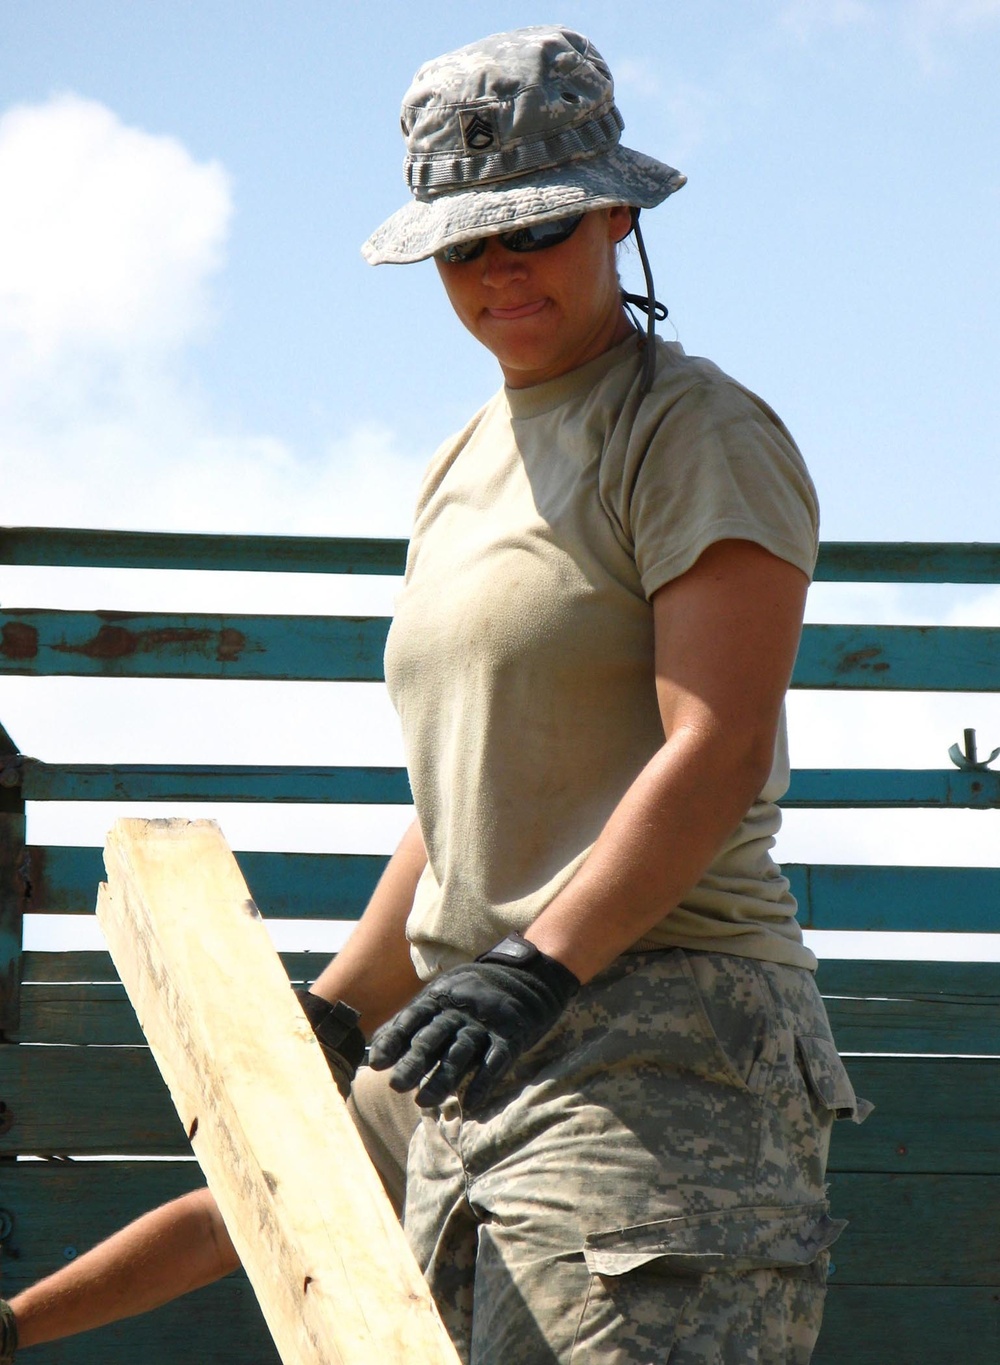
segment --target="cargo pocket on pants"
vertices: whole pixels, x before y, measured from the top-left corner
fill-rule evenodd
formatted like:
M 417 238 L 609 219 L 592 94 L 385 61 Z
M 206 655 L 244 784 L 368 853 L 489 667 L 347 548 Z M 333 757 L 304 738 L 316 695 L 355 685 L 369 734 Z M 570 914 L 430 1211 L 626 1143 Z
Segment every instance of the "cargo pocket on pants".
M 775 1272 L 814 1283 L 820 1311 L 829 1249 L 847 1223 L 829 1218 L 827 1201 L 799 1207 L 756 1206 L 681 1217 L 589 1235 L 582 1250 L 591 1278 L 571 1360 L 581 1362 L 595 1358 L 626 1362 L 667 1361 L 677 1339 L 752 1340 L 760 1331 L 760 1278 L 755 1272 Z
M 863 1123 L 875 1106 L 867 1100 L 857 1097 L 835 1045 L 831 1040 L 817 1035 L 796 1035 L 796 1050 L 810 1089 L 823 1107 L 831 1111 L 837 1119 L 849 1119 L 858 1124 Z

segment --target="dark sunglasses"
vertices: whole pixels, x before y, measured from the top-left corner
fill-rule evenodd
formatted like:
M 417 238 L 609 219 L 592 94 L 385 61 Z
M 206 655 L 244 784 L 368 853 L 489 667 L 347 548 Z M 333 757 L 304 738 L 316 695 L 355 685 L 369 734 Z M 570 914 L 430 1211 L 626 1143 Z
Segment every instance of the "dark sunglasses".
M 559 245 L 570 238 L 583 220 L 584 215 L 580 214 L 496 234 L 496 238 L 505 249 L 519 254 L 543 250 Z M 465 263 L 480 257 L 485 250 L 488 236 L 448 246 L 435 254 L 435 259 L 448 264 Z

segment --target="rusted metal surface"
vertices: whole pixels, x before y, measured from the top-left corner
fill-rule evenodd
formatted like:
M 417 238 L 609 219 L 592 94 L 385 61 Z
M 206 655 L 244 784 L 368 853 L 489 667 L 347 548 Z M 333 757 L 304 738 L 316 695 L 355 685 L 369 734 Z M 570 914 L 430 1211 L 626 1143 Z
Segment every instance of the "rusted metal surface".
M 10 609 L 0 613 L 0 672 L 34 676 L 85 676 L 380 681 L 388 619 L 376 617 L 236 616 Z

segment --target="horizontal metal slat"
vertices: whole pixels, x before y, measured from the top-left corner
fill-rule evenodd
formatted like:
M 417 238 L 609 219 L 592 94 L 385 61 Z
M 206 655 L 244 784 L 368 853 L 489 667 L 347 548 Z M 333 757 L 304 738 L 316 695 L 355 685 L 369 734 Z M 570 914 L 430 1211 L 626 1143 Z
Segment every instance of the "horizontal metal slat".
M 262 914 L 267 918 L 353 920 L 360 916 L 388 859 L 380 855 L 360 855 L 240 852 L 235 855 Z M 26 851 L 26 879 L 31 889 L 26 909 L 35 913 L 90 913 L 95 906 L 97 887 L 104 878 L 102 851 L 97 848 L 56 846 L 44 848 L 31 845 Z
M 893 626 L 813 625 L 804 626 L 791 686 L 805 689 L 985 692 L 1000 691 L 1000 630 L 988 627 Z
M 226 802 L 280 802 L 382 804 L 410 804 L 412 797 L 404 768 L 265 766 L 234 765 L 50 764 L 27 758 L 14 766 L 26 801 L 200 800 Z M 799 769 L 792 773 L 790 789 L 779 803 L 786 808 L 934 808 L 991 809 L 1000 807 L 1000 771 L 971 772 L 954 769 Z
M 412 800 L 406 772 L 403 768 L 179 765 L 174 766 L 126 764 L 106 765 L 57 765 L 26 758 L 18 769 L 24 798 L 31 801 L 188 801 L 365 804 L 410 804 Z
M 909 867 L 783 864 L 783 869 L 798 903 L 798 921 L 804 928 L 863 931 L 992 933 L 998 931 L 997 905 L 1000 901 L 1000 868 Z
M 0 528 L 0 563 L 37 566 L 329 573 L 343 574 L 400 575 L 404 572 L 407 541 L 399 539 L 377 539 L 118 531 L 77 528 Z
M 309 680 L 380 681 L 389 618 L 172 614 L 11 609 L 0 613 L 0 674 L 31 676 L 134 677 L 302 681 Z
M 821 544 L 814 577 L 816 581 L 862 583 L 867 582 L 894 583 L 1000 583 L 1000 544 L 965 542 L 825 542 Z
M 1000 807 L 1000 771 L 961 771 L 957 769 L 798 769 L 792 772 L 789 790 L 778 803 L 785 809 L 816 808 L 823 809 L 908 808 L 990 809 Z

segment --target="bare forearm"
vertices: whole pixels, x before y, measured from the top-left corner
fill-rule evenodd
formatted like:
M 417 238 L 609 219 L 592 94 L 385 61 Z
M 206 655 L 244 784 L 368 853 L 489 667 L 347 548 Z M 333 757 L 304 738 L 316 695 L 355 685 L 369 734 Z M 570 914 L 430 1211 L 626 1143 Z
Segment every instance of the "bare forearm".
M 367 1036 L 399 1010 L 420 989 L 421 983 L 412 966 L 405 930 L 417 883 L 428 860 L 418 824 L 415 820 L 407 831 L 386 868 L 363 916 L 343 949 L 315 982 L 312 991 L 330 1000 L 341 999 L 361 1012 L 360 1027 Z
M 239 1261 L 209 1190 L 201 1189 L 158 1208 L 136 1220 L 71 1263 L 12 1299 L 21 1347 L 62 1338 L 153 1309 L 185 1293 L 221 1278 L 237 1267 Z
M 749 808 L 766 775 L 761 746 L 749 746 L 741 756 L 719 738 L 711 739 L 681 730 L 656 754 L 623 797 L 578 873 L 528 930 L 526 937 L 586 981 L 646 933 L 671 910 L 698 879 Z

